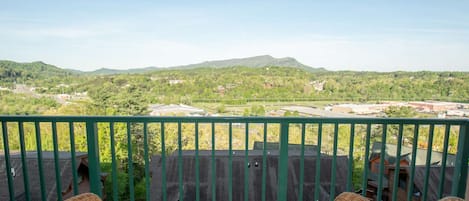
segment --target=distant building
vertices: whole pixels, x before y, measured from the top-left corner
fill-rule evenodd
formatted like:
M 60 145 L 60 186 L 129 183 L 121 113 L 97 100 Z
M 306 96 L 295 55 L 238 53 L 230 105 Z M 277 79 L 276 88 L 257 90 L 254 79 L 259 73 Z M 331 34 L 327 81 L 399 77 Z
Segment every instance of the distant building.
M 226 88 L 224 86 L 220 85 L 218 86 L 217 87 L 217 91 L 220 95 L 224 95 L 225 94 Z
M 183 80 L 169 80 L 169 84 L 172 85 L 181 84 L 185 81 Z
M 269 111 L 265 114 L 268 116 L 274 117 L 275 116 L 277 117 L 284 116 L 285 112 L 285 110 L 273 110 Z
M 342 104 L 334 105 L 330 107 L 330 110 L 334 112 L 347 113 L 351 113 L 361 115 L 368 115 L 379 114 L 385 111 L 388 107 L 393 106 L 407 106 L 407 103 L 399 102 L 384 102 L 386 103 L 378 104 Z
M 352 113 L 356 114 L 363 115 L 377 114 L 385 110 L 389 105 L 379 104 L 338 104 L 340 105 L 336 105 L 332 106 L 332 111 L 335 112 L 348 113 Z
M 68 100 L 70 100 L 72 96 L 68 94 L 58 94 L 56 97 L 61 100 L 63 101 Z
M 451 116 L 464 117 L 469 117 L 469 109 L 460 109 L 456 110 L 448 110 L 446 113 L 447 116 Z
M 15 87 L 16 88 L 12 91 L 15 93 L 20 93 L 31 94 L 32 91 L 30 86 L 29 88 L 27 85 L 21 84 L 16 84 Z
M 39 92 L 39 93 L 49 90 L 47 87 L 31 87 L 31 91 L 34 92 Z
M 270 89 L 274 87 L 274 86 L 273 82 L 265 82 L 264 85 L 264 89 Z
M 225 88 L 228 89 L 233 89 L 237 87 L 237 85 L 235 84 L 229 83 L 225 85 Z
M 324 86 L 326 82 L 327 81 L 319 81 L 318 80 L 310 82 L 310 85 L 312 85 L 316 91 L 322 91 L 324 90 Z
M 205 110 L 198 108 L 182 104 L 177 105 L 175 104 L 166 105 L 160 104 L 149 105 L 150 115 L 151 116 L 205 116 L 208 114 Z
M 300 116 L 316 116 L 335 117 L 357 117 L 358 115 L 351 114 L 338 112 L 334 112 L 320 109 L 311 107 L 303 106 L 286 106 L 279 109 L 282 111 L 298 112 Z
M 413 107 L 414 108 L 419 111 L 424 112 L 443 112 L 449 110 L 455 110 L 459 108 L 461 104 L 457 103 L 449 102 L 409 102 L 409 106 Z
M 87 96 L 88 92 L 84 91 L 86 92 L 75 92 L 74 95 L 77 96 Z
M 67 84 L 62 84 L 64 83 L 58 85 L 55 87 L 66 87 L 67 88 L 71 86 Z

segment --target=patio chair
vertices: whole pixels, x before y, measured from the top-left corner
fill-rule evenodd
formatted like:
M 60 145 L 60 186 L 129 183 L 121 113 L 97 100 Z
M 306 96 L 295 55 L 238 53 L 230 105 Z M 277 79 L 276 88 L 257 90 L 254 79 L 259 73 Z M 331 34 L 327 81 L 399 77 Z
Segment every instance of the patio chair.
M 369 201 L 371 200 L 367 198 L 355 193 L 349 192 L 344 192 L 340 194 L 335 198 L 335 201 Z
M 457 197 L 451 196 L 447 196 L 449 197 L 445 197 L 439 200 L 440 201 L 464 201 L 464 199 Z
M 100 197 L 92 193 L 83 193 L 78 195 L 77 195 L 67 199 L 64 201 L 102 201 Z

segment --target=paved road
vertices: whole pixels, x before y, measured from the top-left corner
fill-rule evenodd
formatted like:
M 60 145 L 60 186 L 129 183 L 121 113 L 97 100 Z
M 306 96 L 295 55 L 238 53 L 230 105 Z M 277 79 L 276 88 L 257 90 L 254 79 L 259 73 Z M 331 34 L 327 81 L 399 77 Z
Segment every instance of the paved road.
M 310 107 L 302 106 L 289 106 L 281 108 L 281 110 L 295 112 L 293 111 L 298 111 L 300 114 L 312 116 L 331 117 L 366 117 L 368 116 L 363 116 L 352 114 L 335 112 L 319 109 Z

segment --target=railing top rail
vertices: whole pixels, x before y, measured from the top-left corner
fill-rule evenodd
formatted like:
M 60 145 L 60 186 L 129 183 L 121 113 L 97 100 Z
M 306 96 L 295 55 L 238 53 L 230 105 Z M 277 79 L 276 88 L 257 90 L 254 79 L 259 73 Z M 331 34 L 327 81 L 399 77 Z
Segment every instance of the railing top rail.
M 164 116 L 19 116 L 12 116 L 0 115 L 0 121 L 43 122 L 125 122 L 190 122 L 209 123 L 213 122 L 218 123 L 287 123 L 322 123 L 361 124 L 442 124 L 461 125 L 469 123 L 469 119 L 460 118 L 458 119 L 444 119 L 426 118 L 422 119 L 416 118 L 392 118 L 362 117 L 358 118 L 354 117 L 276 117 L 233 117 L 229 116 L 211 117 L 186 117 Z

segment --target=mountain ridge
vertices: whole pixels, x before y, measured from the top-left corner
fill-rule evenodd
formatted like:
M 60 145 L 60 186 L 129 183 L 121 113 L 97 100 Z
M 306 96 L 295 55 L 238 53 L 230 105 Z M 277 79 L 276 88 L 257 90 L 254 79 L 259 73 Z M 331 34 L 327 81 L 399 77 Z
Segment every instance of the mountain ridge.
M 190 69 L 202 67 L 215 68 L 220 68 L 240 66 L 251 67 L 255 68 L 273 66 L 286 67 L 290 67 L 303 69 L 309 71 L 320 71 L 326 69 L 320 68 L 314 68 L 303 64 L 299 62 L 294 58 L 290 57 L 276 58 L 269 55 L 261 55 L 257 56 L 240 58 L 237 58 L 218 60 L 207 61 L 199 63 L 171 67 L 171 68 L 182 69 Z
M 12 66 L 13 63 L 19 64 L 24 71 L 30 66 L 43 66 L 53 71 L 60 71 L 67 72 L 71 74 L 105 75 L 124 74 L 132 74 L 143 73 L 162 70 L 187 70 L 199 68 L 219 68 L 238 67 L 238 66 L 254 68 L 269 67 L 273 66 L 297 68 L 311 72 L 326 71 L 324 68 L 314 68 L 303 64 L 297 61 L 295 58 L 291 57 L 276 58 L 269 55 L 261 55 L 257 56 L 249 57 L 206 61 L 198 63 L 183 65 L 164 67 L 158 67 L 152 66 L 148 67 L 125 69 L 125 70 L 109 68 L 106 67 L 91 71 L 84 71 L 66 68 L 62 68 L 39 61 L 31 62 L 18 62 L 6 60 L 0 60 L 4 65 L 2 66 Z
M 152 71 L 165 70 L 187 70 L 199 68 L 224 68 L 241 66 L 246 67 L 256 68 L 273 66 L 284 67 L 289 67 L 302 69 L 310 72 L 323 71 L 326 69 L 322 68 L 314 68 L 303 64 L 297 61 L 295 58 L 291 57 L 276 58 L 269 55 L 260 55 L 258 56 L 248 57 L 206 61 L 198 63 L 192 64 L 174 66 L 166 67 L 157 67 L 153 66 L 140 68 L 135 68 L 124 70 L 115 69 L 109 68 L 102 68 L 92 71 L 82 71 L 83 73 L 90 74 L 100 75 L 123 74 L 144 73 Z

